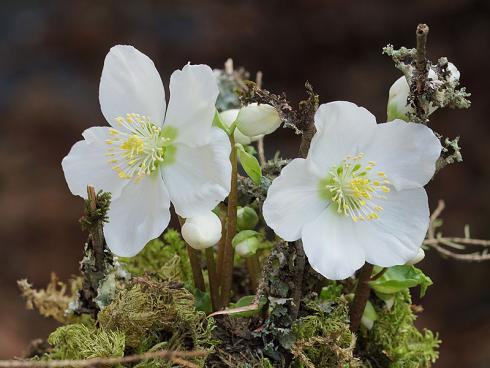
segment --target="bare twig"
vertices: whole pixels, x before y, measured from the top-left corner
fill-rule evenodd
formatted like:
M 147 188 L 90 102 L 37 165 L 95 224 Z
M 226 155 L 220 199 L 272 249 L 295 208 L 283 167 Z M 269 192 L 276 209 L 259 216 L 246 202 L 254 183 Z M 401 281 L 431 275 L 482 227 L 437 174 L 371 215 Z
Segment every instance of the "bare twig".
M 122 357 L 106 358 L 94 358 L 82 360 L 54 360 L 46 361 L 24 360 L 6 360 L 0 361 L 0 368 L 53 368 L 74 367 L 78 368 L 113 365 L 136 362 L 149 359 L 164 359 L 172 361 L 175 359 L 180 359 L 202 357 L 207 355 L 207 352 L 203 351 L 192 351 L 188 352 L 180 351 L 158 351 L 156 352 L 150 352 Z M 197 365 L 187 365 L 187 367 L 194 367 Z M 187 364 L 191 363 L 186 361 Z
M 97 272 L 104 272 L 104 242 L 103 229 L 102 222 L 99 222 L 92 230 L 90 234 L 93 248 L 94 252 L 95 266 Z M 90 203 L 91 210 L 94 211 L 97 209 L 97 196 L 94 187 L 89 185 L 87 188 L 88 199 Z
M 433 248 L 442 255 L 446 257 L 465 262 L 480 262 L 490 260 L 490 254 L 487 253 L 487 249 L 485 249 L 481 252 L 465 253 L 459 253 L 451 251 L 447 247 L 460 250 L 465 250 L 467 246 L 471 246 L 490 247 L 490 240 L 478 239 L 474 239 L 467 237 L 444 237 L 440 234 L 436 234 L 437 222 L 446 205 L 443 200 L 439 200 L 438 205 L 430 217 L 427 239 L 424 240 L 423 245 Z
M 429 27 L 425 24 L 418 24 L 416 31 L 416 36 L 417 44 L 415 62 L 416 63 L 415 68 L 413 82 L 416 85 L 414 89 L 412 83 L 412 90 L 414 95 L 415 115 L 419 123 L 427 124 L 429 112 L 425 102 L 425 95 L 426 91 L 428 74 L 429 70 L 427 66 L 428 62 L 426 55 L 426 48 L 427 38 L 429 31 Z

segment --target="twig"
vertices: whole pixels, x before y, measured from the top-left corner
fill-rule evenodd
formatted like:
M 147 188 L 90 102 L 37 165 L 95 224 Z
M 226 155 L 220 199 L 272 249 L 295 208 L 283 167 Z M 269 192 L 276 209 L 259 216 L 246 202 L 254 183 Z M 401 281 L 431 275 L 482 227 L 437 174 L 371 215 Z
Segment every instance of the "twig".
M 92 229 L 90 233 L 91 237 L 92 246 L 93 246 L 96 272 L 104 273 L 104 243 L 103 228 L 102 223 L 100 220 Z M 97 209 L 97 198 L 96 193 L 94 187 L 89 185 L 87 188 L 88 199 L 90 203 L 91 210 L 94 211 Z
M 478 239 L 474 239 L 467 237 L 443 237 L 439 234 L 436 235 L 437 221 L 445 207 L 445 204 L 443 200 L 439 200 L 438 205 L 430 217 L 429 226 L 427 237 L 423 242 L 423 245 L 433 248 L 442 255 L 446 257 L 465 262 L 480 262 L 490 260 L 490 254 L 488 254 L 486 248 L 483 252 L 465 253 L 456 253 L 444 247 L 448 247 L 460 250 L 465 250 L 467 245 L 471 246 L 490 247 L 490 240 Z
M 46 361 L 24 360 L 6 360 L 0 361 L 0 368 L 53 368 L 74 367 L 78 368 L 85 367 L 91 367 L 107 365 L 113 365 L 136 362 L 148 359 L 161 359 L 172 360 L 176 358 L 193 358 L 206 356 L 208 353 L 204 351 L 191 351 L 187 352 L 181 351 L 159 351 L 155 352 L 150 352 L 122 357 L 106 358 L 94 358 L 82 360 L 54 360 Z M 195 367 L 192 365 L 188 367 Z
M 428 75 L 429 71 L 427 67 L 426 48 L 427 38 L 429 31 L 429 27 L 425 24 L 418 24 L 416 31 L 416 39 L 417 45 L 416 50 L 414 79 L 415 85 L 415 89 L 412 88 L 414 95 L 415 115 L 419 123 L 427 124 L 428 120 L 428 105 L 424 102 Z
M 182 358 L 176 357 L 172 357 L 170 360 L 174 363 L 175 363 L 183 367 L 190 368 L 199 368 L 199 366 L 186 360 Z
M 296 319 L 299 313 L 301 301 L 303 290 L 302 286 L 305 266 L 306 260 L 306 256 L 303 247 L 302 242 L 299 240 L 293 243 L 296 250 L 295 269 L 295 273 L 293 282 L 295 287 L 292 291 L 292 295 L 293 307 L 291 313 L 292 320 Z
M 372 272 L 374 266 L 366 262 L 362 268 L 359 274 L 357 287 L 355 293 L 354 299 L 351 306 L 350 311 L 350 330 L 355 333 L 358 330 L 365 307 L 370 294 L 370 287 L 368 283 L 370 281 Z

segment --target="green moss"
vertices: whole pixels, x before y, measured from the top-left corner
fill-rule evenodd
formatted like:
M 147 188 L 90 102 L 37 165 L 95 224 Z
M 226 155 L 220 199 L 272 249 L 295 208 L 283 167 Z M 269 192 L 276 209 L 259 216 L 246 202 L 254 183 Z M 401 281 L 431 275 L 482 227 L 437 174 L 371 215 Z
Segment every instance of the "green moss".
M 292 348 L 292 352 L 295 357 L 292 366 L 296 368 L 329 367 L 362 367 L 360 360 L 354 357 L 353 353 L 356 339 L 349 329 L 348 304 L 344 298 L 337 298 L 329 302 L 323 302 L 319 304 L 311 302 L 306 306 L 310 313 L 296 321 L 293 326 L 293 331 L 297 339 Z
M 102 329 L 122 332 L 126 337 L 126 346 L 134 352 L 141 352 L 166 349 L 173 350 L 206 350 L 211 351 L 216 342 L 212 337 L 212 331 L 214 327 L 214 320 L 206 318 L 205 314 L 196 310 L 194 306 L 195 302 L 191 293 L 185 289 L 177 285 L 165 282 L 158 282 L 151 279 L 142 277 L 137 279 L 125 288 L 118 291 L 114 300 L 111 304 L 99 313 L 98 320 Z M 195 364 L 203 364 L 204 358 L 194 360 Z M 149 362 L 144 362 L 140 364 L 154 364 Z M 142 365 L 145 367 L 153 365 Z
M 411 305 L 411 298 L 408 290 L 396 293 L 394 303 L 391 309 L 386 308 L 382 302 L 377 308 L 377 313 L 379 318 L 374 324 L 373 328 L 369 331 L 365 330 L 361 331 L 363 349 L 368 360 L 387 366 L 394 368 L 424 368 L 429 367 L 438 359 L 438 353 L 437 349 L 440 343 L 438 336 L 430 331 L 425 329 L 421 332 L 413 325 L 416 318 Z
M 97 329 L 94 324 L 73 324 L 64 326 L 58 328 L 49 336 L 48 341 L 54 348 L 45 358 L 50 359 L 85 359 L 101 357 L 119 357 L 123 356 L 125 347 L 125 337 L 123 333 L 118 331 L 109 331 L 102 329 Z
M 157 239 L 150 241 L 145 247 L 137 256 L 130 258 L 121 258 L 120 261 L 124 268 L 134 276 L 141 276 L 149 274 L 165 281 L 174 282 L 180 281 L 187 285 L 192 285 L 192 275 L 185 244 L 178 232 L 170 228 L 163 236 L 163 240 Z

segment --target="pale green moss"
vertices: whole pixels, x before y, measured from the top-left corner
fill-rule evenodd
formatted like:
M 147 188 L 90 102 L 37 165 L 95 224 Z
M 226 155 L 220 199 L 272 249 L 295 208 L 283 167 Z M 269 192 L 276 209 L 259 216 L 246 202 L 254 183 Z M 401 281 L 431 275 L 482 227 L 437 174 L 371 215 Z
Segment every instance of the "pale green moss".
M 49 360 L 56 359 L 84 359 L 104 357 L 121 357 L 124 355 L 125 343 L 125 335 L 119 331 L 110 331 L 102 329 L 97 329 L 94 324 L 90 325 L 84 324 L 72 324 L 57 328 L 49 337 L 48 342 L 53 346 L 53 350 L 44 357 Z

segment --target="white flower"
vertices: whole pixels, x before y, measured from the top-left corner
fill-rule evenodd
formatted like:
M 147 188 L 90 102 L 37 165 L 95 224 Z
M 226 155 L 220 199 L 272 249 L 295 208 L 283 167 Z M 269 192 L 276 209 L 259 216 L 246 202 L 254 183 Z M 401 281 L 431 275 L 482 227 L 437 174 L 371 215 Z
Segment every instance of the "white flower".
M 240 109 L 231 109 L 221 112 L 220 115 L 221 121 L 229 128 L 236 120 L 238 116 Z M 264 135 L 262 135 L 251 137 L 245 135 L 237 128 L 234 133 L 235 142 L 244 145 L 248 145 L 252 142 L 257 140 Z
M 236 120 L 237 122 L 237 127 L 245 136 L 253 137 L 272 133 L 280 126 L 281 120 L 277 111 L 272 105 L 252 103 L 246 106 L 245 106 L 240 109 Z
M 302 239 L 305 251 L 310 263 L 314 269 L 329 279 L 343 279 L 349 277 L 366 262 L 384 267 L 403 264 L 416 255 L 426 234 L 429 221 L 429 212 L 427 196 L 423 187 L 434 174 L 436 161 L 440 154 L 441 146 L 439 141 L 431 130 L 422 124 L 415 124 L 397 120 L 389 123 L 377 124 L 374 116 L 365 109 L 348 102 L 338 102 L 321 105 L 315 115 L 315 125 L 318 133 L 313 137 L 307 159 L 293 159 L 270 186 L 263 208 L 263 215 L 268 225 L 287 242 Z
M 212 212 L 208 212 L 208 213 L 194 217 L 188 218 L 183 225 L 181 230 L 182 236 L 187 243 L 188 244 L 195 249 L 199 250 L 214 246 L 221 239 L 222 231 L 222 226 L 221 221 L 217 215 Z
M 116 254 L 122 256 L 132 256 L 138 253 L 148 241 L 160 235 L 170 221 L 170 200 L 181 217 L 198 216 L 211 210 L 229 194 L 231 172 L 229 139 L 223 131 L 212 126 L 218 89 L 212 70 L 207 65 L 188 65 L 172 74 L 170 81 L 170 99 L 167 110 L 163 83 L 153 63 L 147 56 L 131 46 L 118 45 L 112 48 L 106 57 L 100 83 L 99 96 L 102 113 L 111 127 L 92 127 L 83 133 L 84 140 L 77 142 L 62 162 L 66 180 L 72 193 L 86 198 L 86 185 L 91 184 L 98 190 L 112 192 L 112 202 L 109 213 L 109 221 L 103 228 L 108 247 Z
M 422 261 L 425 257 L 425 252 L 421 247 L 418 251 L 417 255 L 413 258 L 406 262 L 406 264 L 410 265 L 414 265 Z
M 410 93 L 410 88 L 405 76 L 402 76 L 394 82 L 389 91 L 389 97 L 387 111 L 388 109 L 388 120 L 401 119 L 406 121 L 408 120 L 407 113 L 412 112 L 413 114 L 413 108 L 407 105 L 407 100 Z M 453 82 L 459 81 L 460 73 L 454 64 L 449 62 L 448 65 L 448 70 L 450 73 L 449 80 Z M 436 73 L 430 68 L 428 76 L 431 79 L 435 86 L 440 82 Z M 429 115 L 433 113 L 438 107 L 431 104 L 429 106 Z

